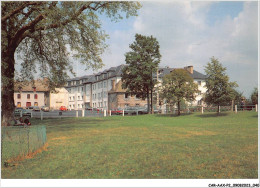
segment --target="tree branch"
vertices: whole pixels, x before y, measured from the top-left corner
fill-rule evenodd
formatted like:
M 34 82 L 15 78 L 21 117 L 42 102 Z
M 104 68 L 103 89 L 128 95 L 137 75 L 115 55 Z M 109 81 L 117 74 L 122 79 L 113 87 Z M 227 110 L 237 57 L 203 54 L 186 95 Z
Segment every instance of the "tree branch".
M 25 2 L 25 3 L 16 9 L 11 12 L 5 16 L 1 18 L 1 22 L 3 23 L 4 22 L 8 19 L 22 10 L 28 6 L 33 5 L 37 5 L 43 3 L 41 2 Z

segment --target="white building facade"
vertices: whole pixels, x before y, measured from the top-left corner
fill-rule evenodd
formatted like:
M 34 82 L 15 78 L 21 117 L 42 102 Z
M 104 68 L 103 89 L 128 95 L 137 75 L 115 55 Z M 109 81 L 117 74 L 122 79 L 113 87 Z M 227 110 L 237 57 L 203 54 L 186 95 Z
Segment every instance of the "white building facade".
M 65 87 L 68 91 L 68 104 L 67 108 L 69 109 L 80 110 L 86 108 L 93 108 L 104 109 L 108 110 L 108 92 L 111 91 L 113 84 L 117 84 L 121 79 L 122 70 L 125 65 L 118 65 L 120 66 L 110 68 L 96 74 L 80 77 L 75 78 L 68 80 L 66 87 Z M 205 83 L 206 76 L 194 70 L 192 65 L 187 67 L 183 67 L 190 73 L 191 76 L 198 85 L 199 92 L 196 97 L 196 100 L 189 104 L 195 106 L 199 105 L 199 106 L 203 104 L 202 99 L 203 95 L 206 91 Z M 174 68 L 159 68 L 157 73 L 153 74 L 153 79 L 158 80 L 158 84 L 154 87 L 159 87 L 161 84 L 163 76 L 170 73 Z

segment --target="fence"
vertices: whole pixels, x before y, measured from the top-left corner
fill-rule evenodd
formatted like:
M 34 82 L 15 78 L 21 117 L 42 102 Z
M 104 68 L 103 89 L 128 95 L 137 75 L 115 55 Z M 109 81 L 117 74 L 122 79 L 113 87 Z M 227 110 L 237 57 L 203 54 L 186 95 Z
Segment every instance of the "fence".
M 46 127 L 44 126 L 11 126 L 9 127 L 2 127 L 1 136 L 1 157 L 2 155 L 1 161 L 4 162 L 10 159 L 15 158 L 19 156 L 25 156 L 32 152 L 33 152 L 40 148 L 45 144 L 47 139 L 46 136 Z
M 110 110 L 102 110 L 98 111 L 94 110 L 95 111 L 85 110 L 78 110 L 64 111 L 62 112 L 57 110 L 55 111 L 45 112 L 39 111 L 41 112 L 32 112 L 32 117 L 44 119 L 45 118 L 53 118 L 74 117 L 100 117 L 118 115 L 123 115 L 122 113 L 117 114 L 113 113 L 112 114 Z M 217 112 L 219 107 L 215 106 L 211 107 L 193 106 L 194 107 L 189 107 L 181 108 L 181 113 L 185 113 L 200 112 L 202 113 L 207 112 Z M 235 112 L 239 111 L 250 110 L 257 111 L 257 105 L 234 105 L 233 110 Z M 178 110 L 177 108 L 169 107 L 164 108 L 166 109 L 161 109 L 159 113 L 166 114 L 176 114 Z M 232 111 L 232 107 L 230 106 L 220 106 L 220 112 Z M 135 112 L 130 113 L 125 111 L 124 115 L 130 115 L 132 114 L 139 115 L 143 113 L 133 113 Z
M 256 111 L 256 113 L 258 109 L 257 105 L 234 105 L 232 110 L 232 106 L 220 106 L 220 112 L 235 111 L 233 112 L 244 111 Z M 185 113 L 200 112 L 202 113 L 207 112 L 218 112 L 218 107 L 216 106 L 208 107 L 196 106 L 192 106 L 194 107 L 190 107 L 182 108 L 180 109 L 181 113 Z M 178 108 L 169 108 L 169 107 L 163 110 L 162 109 L 162 113 L 167 114 L 175 114 L 178 112 Z

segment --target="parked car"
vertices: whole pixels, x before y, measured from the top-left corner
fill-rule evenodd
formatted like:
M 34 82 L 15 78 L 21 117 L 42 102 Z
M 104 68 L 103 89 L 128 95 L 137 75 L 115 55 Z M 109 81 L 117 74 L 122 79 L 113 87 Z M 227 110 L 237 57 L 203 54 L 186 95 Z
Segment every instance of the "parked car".
M 85 110 L 90 111 L 95 111 L 99 112 L 101 110 L 97 108 L 87 107 L 86 106 Z
M 40 111 L 40 108 L 37 106 L 33 106 L 33 109 L 31 110 L 36 111 Z
M 31 112 L 25 109 L 15 109 L 14 114 L 16 116 L 20 116 L 21 111 L 22 112 L 22 116 L 26 116 L 31 117 Z
M 131 107 L 129 106 L 124 109 L 124 114 L 127 114 L 132 115 L 137 113 L 138 109 L 137 107 Z
M 33 110 L 34 106 L 30 106 L 26 107 L 26 109 L 30 109 Z
M 113 109 L 111 110 L 111 114 L 114 114 L 119 115 L 123 113 L 123 109 L 119 108 L 115 109 Z
M 42 105 L 41 110 L 45 112 L 49 112 L 49 110 L 50 110 L 48 106 L 43 106 Z
M 59 110 L 62 111 L 67 111 L 67 108 L 65 106 L 61 106 Z

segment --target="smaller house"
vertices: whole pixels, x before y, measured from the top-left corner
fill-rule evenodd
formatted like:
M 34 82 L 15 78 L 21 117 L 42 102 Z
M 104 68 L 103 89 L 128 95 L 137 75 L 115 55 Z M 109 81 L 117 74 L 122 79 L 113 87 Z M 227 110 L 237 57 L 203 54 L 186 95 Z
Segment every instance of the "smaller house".
M 110 110 L 120 108 L 124 108 L 128 106 L 145 106 L 147 103 L 147 101 L 136 97 L 137 96 L 132 96 L 126 93 L 126 89 L 122 89 L 122 83 L 121 79 L 116 85 L 115 80 L 113 80 L 112 83 L 112 88 L 108 93 L 108 110 Z
M 33 84 L 32 82 L 25 84 L 26 83 L 22 83 L 16 82 L 14 88 L 14 103 L 16 107 L 23 107 L 23 108 L 31 106 L 40 106 L 49 105 L 49 92 L 50 94 L 49 88 L 47 83 L 47 79 L 42 79 L 44 80 L 37 79 L 39 80 L 35 80 Z
M 48 84 L 48 80 L 49 79 L 46 78 L 42 79 L 38 79 L 33 81 L 35 82 L 24 83 L 26 82 L 16 82 L 14 88 L 14 103 L 16 107 L 20 107 L 25 108 L 31 106 L 47 106 L 51 108 L 49 109 L 58 109 L 62 106 L 68 106 L 68 91 L 64 88 L 63 87 L 59 88 L 55 88 L 55 91 L 50 91 Z

